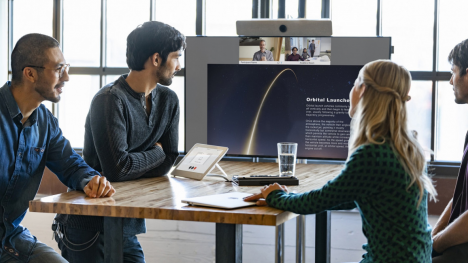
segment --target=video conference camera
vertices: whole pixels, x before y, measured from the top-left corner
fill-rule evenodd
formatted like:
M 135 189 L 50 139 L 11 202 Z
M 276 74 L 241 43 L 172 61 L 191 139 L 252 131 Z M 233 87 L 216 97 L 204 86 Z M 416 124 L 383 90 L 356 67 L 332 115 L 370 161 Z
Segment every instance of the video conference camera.
M 297 37 L 302 36 L 311 36 L 324 37 L 332 35 L 332 20 L 320 20 L 298 19 L 252 19 L 250 20 L 240 20 L 236 22 L 237 32 L 238 36 L 293 36 Z

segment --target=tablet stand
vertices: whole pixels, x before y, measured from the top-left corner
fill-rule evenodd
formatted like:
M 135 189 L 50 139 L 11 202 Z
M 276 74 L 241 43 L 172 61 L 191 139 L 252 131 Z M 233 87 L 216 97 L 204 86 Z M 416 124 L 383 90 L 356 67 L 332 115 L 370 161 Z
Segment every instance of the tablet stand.
M 220 174 L 211 174 L 211 172 L 214 168 L 213 166 L 212 170 L 205 176 L 215 177 L 219 177 L 224 178 L 227 182 L 231 182 L 230 181 L 227 175 L 224 171 L 219 165 L 220 164 L 216 163 L 215 166 L 216 167 L 222 172 L 221 176 Z

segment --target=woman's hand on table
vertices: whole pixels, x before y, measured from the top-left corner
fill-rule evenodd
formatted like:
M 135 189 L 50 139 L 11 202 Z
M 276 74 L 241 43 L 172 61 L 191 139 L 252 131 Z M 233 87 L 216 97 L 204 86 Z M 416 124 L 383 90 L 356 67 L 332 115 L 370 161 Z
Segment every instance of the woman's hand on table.
M 103 197 L 111 197 L 116 192 L 115 190 L 107 179 L 103 176 L 95 175 L 92 179 L 84 188 L 83 190 L 88 197 L 96 198 Z
M 257 206 L 266 206 L 267 204 L 265 200 L 272 191 L 279 190 L 286 191 L 284 192 L 288 193 L 288 190 L 286 186 L 283 186 L 277 183 L 273 183 L 275 184 L 266 185 L 261 189 L 261 193 L 251 195 L 244 198 L 244 201 L 249 202 L 256 201 Z

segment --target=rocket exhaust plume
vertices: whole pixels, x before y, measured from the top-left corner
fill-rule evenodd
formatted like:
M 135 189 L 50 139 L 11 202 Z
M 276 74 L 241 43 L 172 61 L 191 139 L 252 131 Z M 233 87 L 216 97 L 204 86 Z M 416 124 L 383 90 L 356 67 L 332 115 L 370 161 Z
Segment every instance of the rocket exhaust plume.
M 246 146 L 246 153 L 247 155 L 251 155 L 251 151 L 253 139 L 256 131 L 257 124 L 261 111 L 262 108 L 266 98 L 270 90 L 278 78 L 280 76 L 286 71 L 291 71 L 294 75 L 297 82 L 297 77 L 295 73 L 292 69 L 288 68 L 283 70 L 279 73 L 276 76 L 273 80 L 265 93 L 261 102 L 254 121 L 251 131 L 250 138 Z

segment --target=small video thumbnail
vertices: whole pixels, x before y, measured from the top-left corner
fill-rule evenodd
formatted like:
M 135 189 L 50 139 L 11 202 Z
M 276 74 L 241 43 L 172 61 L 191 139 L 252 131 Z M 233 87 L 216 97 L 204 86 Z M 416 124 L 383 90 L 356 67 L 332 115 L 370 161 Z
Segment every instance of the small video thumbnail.
M 331 37 L 239 37 L 239 64 L 288 64 L 311 65 L 331 65 Z
M 258 62 L 269 62 L 280 61 L 281 56 L 283 37 L 242 37 L 239 40 L 239 61 L 244 61 L 249 62 L 253 61 Z

